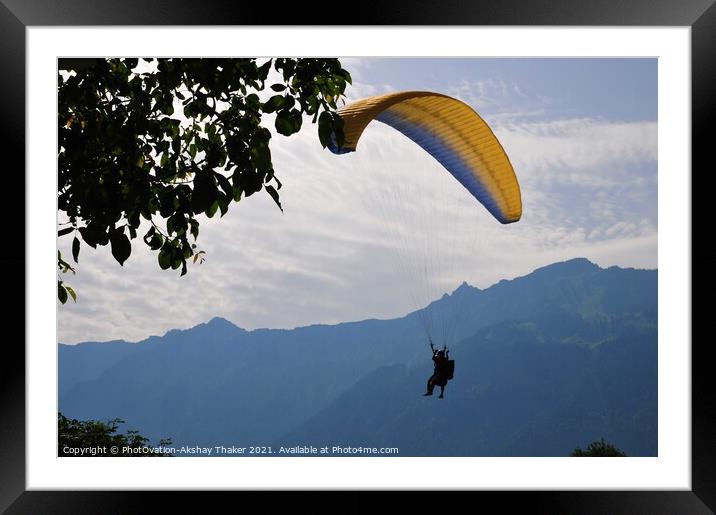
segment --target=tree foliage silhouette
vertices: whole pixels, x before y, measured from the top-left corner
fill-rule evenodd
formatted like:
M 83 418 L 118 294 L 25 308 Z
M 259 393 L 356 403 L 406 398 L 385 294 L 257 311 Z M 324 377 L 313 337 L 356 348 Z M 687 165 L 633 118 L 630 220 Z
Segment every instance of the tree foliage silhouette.
M 58 206 L 61 216 L 58 237 L 72 237 L 72 262 L 78 263 L 81 247 L 109 246 L 116 261 L 122 266 L 131 255 L 133 240 L 139 237 L 157 254 L 159 268 L 187 271 L 187 260 L 203 260 L 203 252 L 196 247 L 200 224 L 198 216 L 225 215 L 231 204 L 264 189 L 281 209 L 279 190 L 282 186 L 274 171 L 270 149 L 271 133 L 265 125 L 265 115 L 271 115 L 276 132 L 287 137 L 299 131 L 306 115 L 318 126 L 318 138 L 324 148 L 334 136 L 338 144 L 343 144 L 343 122 L 335 111 L 351 77 L 336 58 L 274 58 L 261 63 L 255 58 L 227 59 L 150 59 L 118 58 L 114 59 L 60 59 L 58 84 Z M 77 294 L 61 280 L 60 273 L 75 272 L 74 265 L 58 253 L 58 299 L 63 303 Z
M 105 452 L 94 454 L 94 456 L 139 456 L 143 457 L 150 456 L 166 456 L 170 454 L 159 452 L 153 448 L 149 449 L 149 439 L 141 435 L 136 430 L 130 430 L 125 434 L 117 433 L 119 426 L 125 422 L 118 418 L 104 422 L 96 420 L 90 420 L 82 421 L 65 417 L 62 413 L 58 413 L 58 456 L 79 456 L 69 449 L 92 449 L 103 448 Z M 171 445 L 171 439 L 161 439 L 158 446 L 166 446 Z M 139 449 L 147 447 L 147 451 L 139 452 L 132 452 L 127 449 Z M 114 447 L 118 452 L 112 453 L 110 449 Z M 82 456 L 93 456 L 93 454 L 85 454 Z
M 603 438 L 599 440 L 591 442 L 585 451 L 580 448 L 578 446 L 570 455 L 574 457 L 626 457 L 625 453 L 610 443 L 606 442 Z

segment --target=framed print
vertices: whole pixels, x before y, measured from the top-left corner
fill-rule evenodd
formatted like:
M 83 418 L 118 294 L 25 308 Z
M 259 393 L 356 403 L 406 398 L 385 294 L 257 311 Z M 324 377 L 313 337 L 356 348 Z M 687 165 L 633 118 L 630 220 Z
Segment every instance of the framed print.
M 361 506 L 360 490 L 463 491 L 513 507 L 540 506 L 543 512 L 710 513 L 714 508 L 713 408 L 707 396 L 705 345 L 692 338 L 692 279 L 695 263 L 711 264 L 710 255 L 692 255 L 692 235 L 709 220 L 692 187 L 692 169 L 705 161 L 713 92 L 715 8 L 708 1 L 685 4 L 596 3 L 583 7 L 504 3 L 483 13 L 476 5 L 400 10 L 396 4 L 380 17 L 358 14 L 354 25 L 304 25 L 290 14 L 157 3 L 142 9 L 76 1 L 71 8 L 43 2 L 2 5 L 4 134 L 10 168 L 26 174 L 7 174 L 9 196 L 25 214 L 25 225 L 7 222 L 6 271 L 25 270 L 25 306 L 9 301 L 8 320 L 25 320 L 25 352 L 8 343 L 4 364 L 1 506 L 10 513 L 138 508 L 150 494 L 134 490 L 200 490 L 247 496 L 252 491 L 350 491 L 351 504 Z

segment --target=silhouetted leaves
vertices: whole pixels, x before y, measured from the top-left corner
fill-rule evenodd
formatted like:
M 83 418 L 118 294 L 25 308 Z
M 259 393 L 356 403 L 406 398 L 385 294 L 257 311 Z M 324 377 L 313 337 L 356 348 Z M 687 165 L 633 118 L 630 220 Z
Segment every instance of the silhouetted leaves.
M 576 448 L 570 455 L 574 457 L 626 457 L 625 453 L 610 443 L 605 442 L 603 438 L 598 441 L 591 442 L 585 451 L 580 448 Z
M 293 109 L 285 109 L 278 112 L 275 123 L 276 131 L 285 136 L 289 136 L 299 131 L 302 124 L 302 118 L 300 110 Z
M 279 195 L 275 188 L 271 185 L 265 185 L 266 190 L 273 199 L 275 203 L 276 203 L 281 211 L 283 211 L 281 204 L 279 200 Z
M 161 269 L 165 270 L 170 268 L 172 262 L 171 257 L 171 250 L 164 248 L 158 253 L 158 262 Z
M 191 199 L 191 204 L 193 212 L 197 214 L 204 212 L 214 203 L 218 192 L 212 177 L 207 172 L 197 172 L 194 177 L 194 187 Z
M 72 247 L 72 251 L 73 259 L 77 264 L 80 248 L 80 243 L 79 239 L 75 236 L 73 240 Z
M 156 447 L 151 445 L 149 439 L 143 436 L 137 430 L 129 430 L 124 434 L 118 432 L 119 426 L 125 422 L 118 418 L 105 422 L 97 420 L 80 420 L 67 418 L 62 413 L 58 413 L 58 456 L 69 457 L 125 457 L 170 456 L 172 451 L 168 452 L 164 448 L 172 444 L 171 439 L 161 439 Z
M 68 294 L 72 297 L 73 301 L 75 301 L 75 303 L 77 298 L 76 294 L 72 288 L 68 286 L 65 286 L 65 288 Z
M 343 130 L 343 120 L 335 113 L 325 111 L 320 114 L 318 121 L 319 125 L 319 138 L 321 143 L 324 148 L 333 145 L 339 147 L 343 146 L 345 140 Z
M 278 191 L 282 183 L 275 177 L 270 148 L 271 133 L 264 125 L 263 114 L 275 113 L 274 127 L 278 133 L 288 137 L 301 129 L 304 115 L 319 123 L 319 138 L 324 148 L 332 139 L 343 142 L 342 121 L 334 111 L 351 78 L 337 59 L 271 59 L 259 65 L 256 59 L 153 59 L 143 58 L 141 68 L 137 59 L 61 59 L 60 69 L 74 71 L 71 75 L 60 74 L 58 90 L 58 207 L 69 223 L 58 231 L 58 238 L 75 232 L 71 252 L 76 263 L 81 240 L 93 248 L 110 244 L 113 256 L 122 265 L 131 255 L 131 240 L 136 239 L 142 218 L 152 223 L 151 232 L 141 237 L 151 250 L 159 252 L 158 261 L 161 268 L 181 269 L 182 276 L 187 272 L 186 261 L 194 255 L 199 231 L 198 215 L 226 214 L 233 203 L 264 189 L 281 208 Z M 262 103 L 256 93 L 266 88 L 265 82 L 272 66 L 285 80 L 267 87 L 277 93 Z M 69 270 L 58 264 L 61 273 Z M 277 188 L 267 183 L 275 179 Z
M 111 251 L 113 256 L 119 263 L 121 266 L 127 260 L 131 252 L 131 245 L 129 240 L 122 230 L 113 230 L 110 236 L 111 246 Z
M 279 109 L 283 107 L 286 101 L 286 97 L 283 95 L 274 95 L 266 102 L 262 105 L 263 113 L 272 113 Z
M 67 299 L 68 299 L 68 294 L 66 289 L 60 280 L 59 282 L 58 280 L 58 298 L 62 304 L 66 303 Z

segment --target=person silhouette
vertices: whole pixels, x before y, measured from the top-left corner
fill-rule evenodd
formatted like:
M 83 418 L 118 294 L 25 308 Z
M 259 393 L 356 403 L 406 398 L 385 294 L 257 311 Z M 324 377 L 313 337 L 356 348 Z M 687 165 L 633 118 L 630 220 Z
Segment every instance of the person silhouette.
M 444 398 L 444 390 L 447 383 L 448 370 L 447 369 L 449 357 L 449 351 L 446 346 L 441 350 L 436 350 L 433 345 L 432 341 L 430 341 L 430 345 L 432 352 L 432 359 L 434 363 L 434 371 L 427 382 L 427 391 L 423 396 L 428 396 L 432 395 L 435 386 L 440 386 L 441 391 L 439 398 Z

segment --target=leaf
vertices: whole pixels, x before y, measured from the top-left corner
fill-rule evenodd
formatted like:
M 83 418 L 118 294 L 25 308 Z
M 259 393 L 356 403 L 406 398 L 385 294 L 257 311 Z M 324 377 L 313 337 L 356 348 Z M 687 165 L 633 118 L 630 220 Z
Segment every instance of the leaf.
M 283 111 L 278 113 L 275 122 L 275 127 L 278 133 L 286 136 L 290 136 L 293 132 L 292 129 L 293 125 L 287 112 Z
M 266 113 L 272 113 L 279 109 L 283 107 L 286 102 L 286 98 L 282 95 L 274 95 L 266 102 L 262 106 L 262 110 Z
M 73 259 L 77 264 L 78 262 L 78 257 L 80 249 L 80 243 L 79 239 L 75 236 L 73 240 L 72 249 L 72 253 Z
M 195 101 L 192 101 L 185 105 L 183 109 L 183 113 L 186 118 L 193 118 L 196 113 Z
M 249 151 L 251 158 L 252 165 L 255 166 L 256 170 L 262 174 L 270 173 L 271 169 L 271 153 L 267 142 L 265 142 L 259 139 L 254 139 L 252 142 L 252 147 Z
M 194 186 L 192 194 L 191 203 L 192 211 L 197 214 L 207 211 L 215 201 L 218 194 L 218 190 L 212 178 L 208 173 L 197 171 L 194 178 Z
M 281 204 L 279 200 L 279 195 L 275 188 L 271 185 L 265 185 L 266 190 L 273 199 L 276 204 L 277 204 L 279 208 L 283 213 L 283 210 Z
M 199 223 L 195 220 L 194 219 L 190 219 L 189 224 L 190 222 L 190 232 L 196 241 L 197 237 L 198 239 L 199 229 Z
M 286 136 L 289 136 L 299 131 L 302 124 L 302 119 L 301 112 L 296 109 L 291 109 L 289 110 L 283 110 L 278 113 L 275 123 L 276 128 L 279 133 Z
M 175 233 L 179 236 L 185 235 L 187 223 L 183 213 L 178 212 L 168 218 L 166 223 L 167 225 L 167 233 L 170 234 Z
M 152 237 L 148 244 L 152 250 L 159 250 L 162 246 L 164 242 L 163 236 L 157 233 L 152 236 Z
M 333 132 L 330 114 L 325 111 L 320 114 L 318 122 L 318 127 L 319 139 L 323 148 L 329 147 L 332 143 L 331 140 L 331 136 Z
M 212 218 L 218 209 L 219 208 L 219 204 L 218 200 L 216 201 L 215 201 L 209 206 L 205 212 L 206 216 L 210 218 Z
M 67 286 L 65 287 L 67 291 L 72 298 L 75 303 L 77 299 L 77 296 L 75 292 L 71 287 Z
M 286 90 L 286 85 L 282 84 L 274 84 L 269 87 L 274 91 L 279 92 Z
M 223 175 L 215 172 L 215 177 L 221 188 L 224 192 L 229 198 L 233 197 L 233 188 L 228 179 Z
M 285 98 L 285 103 L 282 108 L 282 110 L 291 110 L 292 113 L 295 110 L 291 108 L 293 108 L 296 102 L 295 98 L 293 96 L 287 95 Z
M 156 231 L 154 226 L 151 226 L 143 238 L 146 244 L 150 242 L 152 236 L 154 235 Z
M 68 227 L 58 231 L 58 237 L 60 237 L 70 233 L 74 231 L 74 227 Z
M 61 281 L 58 281 L 58 298 L 62 304 L 65 304 L 68 298 L 68 295 L 66 290 Z
M 271 67 L 272 61 L 270 58 L 268 61 L 258 68 L 258 72 L 260 80 L 265 80 Z
M 72 274 L 75 274 L 75 270 L 66 262 L 62 259 L 61 253 L 58 249 L 58 268 L 60 268 L 64 274 L 65 273 L 71 270 Z
M 173 104 L 171 98 L 165 98 L 160 108 L 160 111 L 164 114 L 168 116 L 171 116 L 174 112 Z
M 217 200 L 221 214 L 221 218 L 222 217 L 227 213 L 228 209 L 228 205 L 231 200 L 231 196 L 223 197 L 219 196 Z
M 123 266 L 123 263 L 127 260 L 131 253 L 131 244 L 129 240 L 122 229 L 121 229 L 111 231 L 110 237 L 111 251 L 115 259 Z
M 171 257 L 170 253 L 165 250 L 160 250 L 158 257 L 158 262 L 161 269 L 164 270 L 168 269 L 171 265 Z
M 88 226 L 87 227 L 83 227 L 79 229 L 80 234 L 86 243 L 93 248 L 96 248 L 98 243 L 95 232 Z

